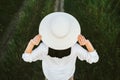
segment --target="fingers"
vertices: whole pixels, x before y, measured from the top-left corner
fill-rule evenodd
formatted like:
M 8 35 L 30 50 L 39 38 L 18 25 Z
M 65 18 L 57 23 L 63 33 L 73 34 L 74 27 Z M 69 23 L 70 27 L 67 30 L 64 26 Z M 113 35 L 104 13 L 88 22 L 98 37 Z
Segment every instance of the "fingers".
M 42 36 L 39 34 L 35 36 L 39 37 L 41 39 Z
M 80 45 L 85 45 L 87 40 L 86 39 L 83 35 L 78 35 L 78 41 Z
M 82 35 L 78 35 L 78 40 L 79 40 L 81 41 L 86 40 L 84 36 Z

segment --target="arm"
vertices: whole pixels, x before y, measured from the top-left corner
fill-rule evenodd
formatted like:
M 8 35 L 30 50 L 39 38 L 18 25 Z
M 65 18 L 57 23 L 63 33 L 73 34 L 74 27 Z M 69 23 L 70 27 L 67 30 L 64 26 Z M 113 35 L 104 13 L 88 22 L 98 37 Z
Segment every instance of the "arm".
M 87 62 L 91 64 L 91 63 L 94 63 L 97 62 L 99 60 L 99 57 L 96 51 L 93 47 L 90 41 L 85 39 L 85 37 L 81 35 L 78 36 L 78 41 L 80 45 L 76 45 L 76 50 L 78 54 L 78 57 L 80 60 L 86 60 Z M 81 46 L 86 46 L 87 50 L 82 47 Z M 80 46 L 80 45 L 82 45 Z
M 40 35 L 36 35 L 33 39 L 31 39 L 27 46 L 27 47 L 22 55 L 22 59 L 27 62 L 32 62 L 38 60 L 42 60 L 43 56 L 43 52 L 44 54 L 47 50 L 46 46 L 42 43 L 35 49 L 33 51 L 33 48 L 34 46 L 39 44 L 41 39 L 41 36 Z

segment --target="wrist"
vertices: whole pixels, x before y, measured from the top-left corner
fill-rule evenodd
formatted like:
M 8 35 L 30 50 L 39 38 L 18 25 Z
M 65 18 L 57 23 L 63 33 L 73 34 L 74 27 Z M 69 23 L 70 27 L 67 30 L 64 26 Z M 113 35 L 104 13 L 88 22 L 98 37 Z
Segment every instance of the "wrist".
M 35 43 L 33 39 L 31 39 L 30 42 L 31 45 L 35 45 Z
M 87 38 L 85 45 L 88 45 L 90 42 Z
M 85 45 L 86 45 L 87 48 L 89 52 L 93 52 L 94 50 L 94 49 L 90 41 L 88 40 L 87 40 Z
M 32 41 L 31 39 L 27 46 L 26 50 L 23 52 L 27 53 L 31 53 L 34 46 L 34 43 Z

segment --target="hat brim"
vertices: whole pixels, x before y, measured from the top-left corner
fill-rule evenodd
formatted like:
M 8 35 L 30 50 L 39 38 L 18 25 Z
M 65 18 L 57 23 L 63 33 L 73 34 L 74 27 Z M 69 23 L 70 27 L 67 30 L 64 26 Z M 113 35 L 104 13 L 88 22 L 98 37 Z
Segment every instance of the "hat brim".
M 40 24 L 39 29 L 39 33 L 42 37 L 42 41 L 49 47 L 57 50 L 62 50 L 67 49 L 71 47 L 77 42 L 77 38 L 78 36 L 81 32 L 80 26 L 78 21 L 71 15 L 63 12 L 56 12 L 52 13 L 43 18 L 43 19 Z M 66 37 L 62 38 L 59 38 L 59 39 L 53 36 L 51 32 L 50 31 L 50 23 L 53 18 L 56 18 L 56 16 L 67 16 L 68 17 L 70 22 L 70 26 L 71 28 L 69 33 Z

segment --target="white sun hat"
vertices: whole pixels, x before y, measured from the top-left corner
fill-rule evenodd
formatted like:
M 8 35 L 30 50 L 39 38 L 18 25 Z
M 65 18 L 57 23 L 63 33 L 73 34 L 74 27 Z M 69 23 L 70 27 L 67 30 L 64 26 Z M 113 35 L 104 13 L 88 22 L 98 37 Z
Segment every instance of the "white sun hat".
M 54 12 L 52 13 L 51 13 L 44 17 L 41 22 L 39 26 L 39 33 L 42 37 L 42 39 L 43 43 L 47 45 L 49 47 L 53 49 L 60 50 L 62 50 L 67 49 L 71 47 L 77 42 L 77 38 L 80 33 L 81 33 L 81 29 L 79 23 L 76 18 L 69 14 L 64 12 Z

